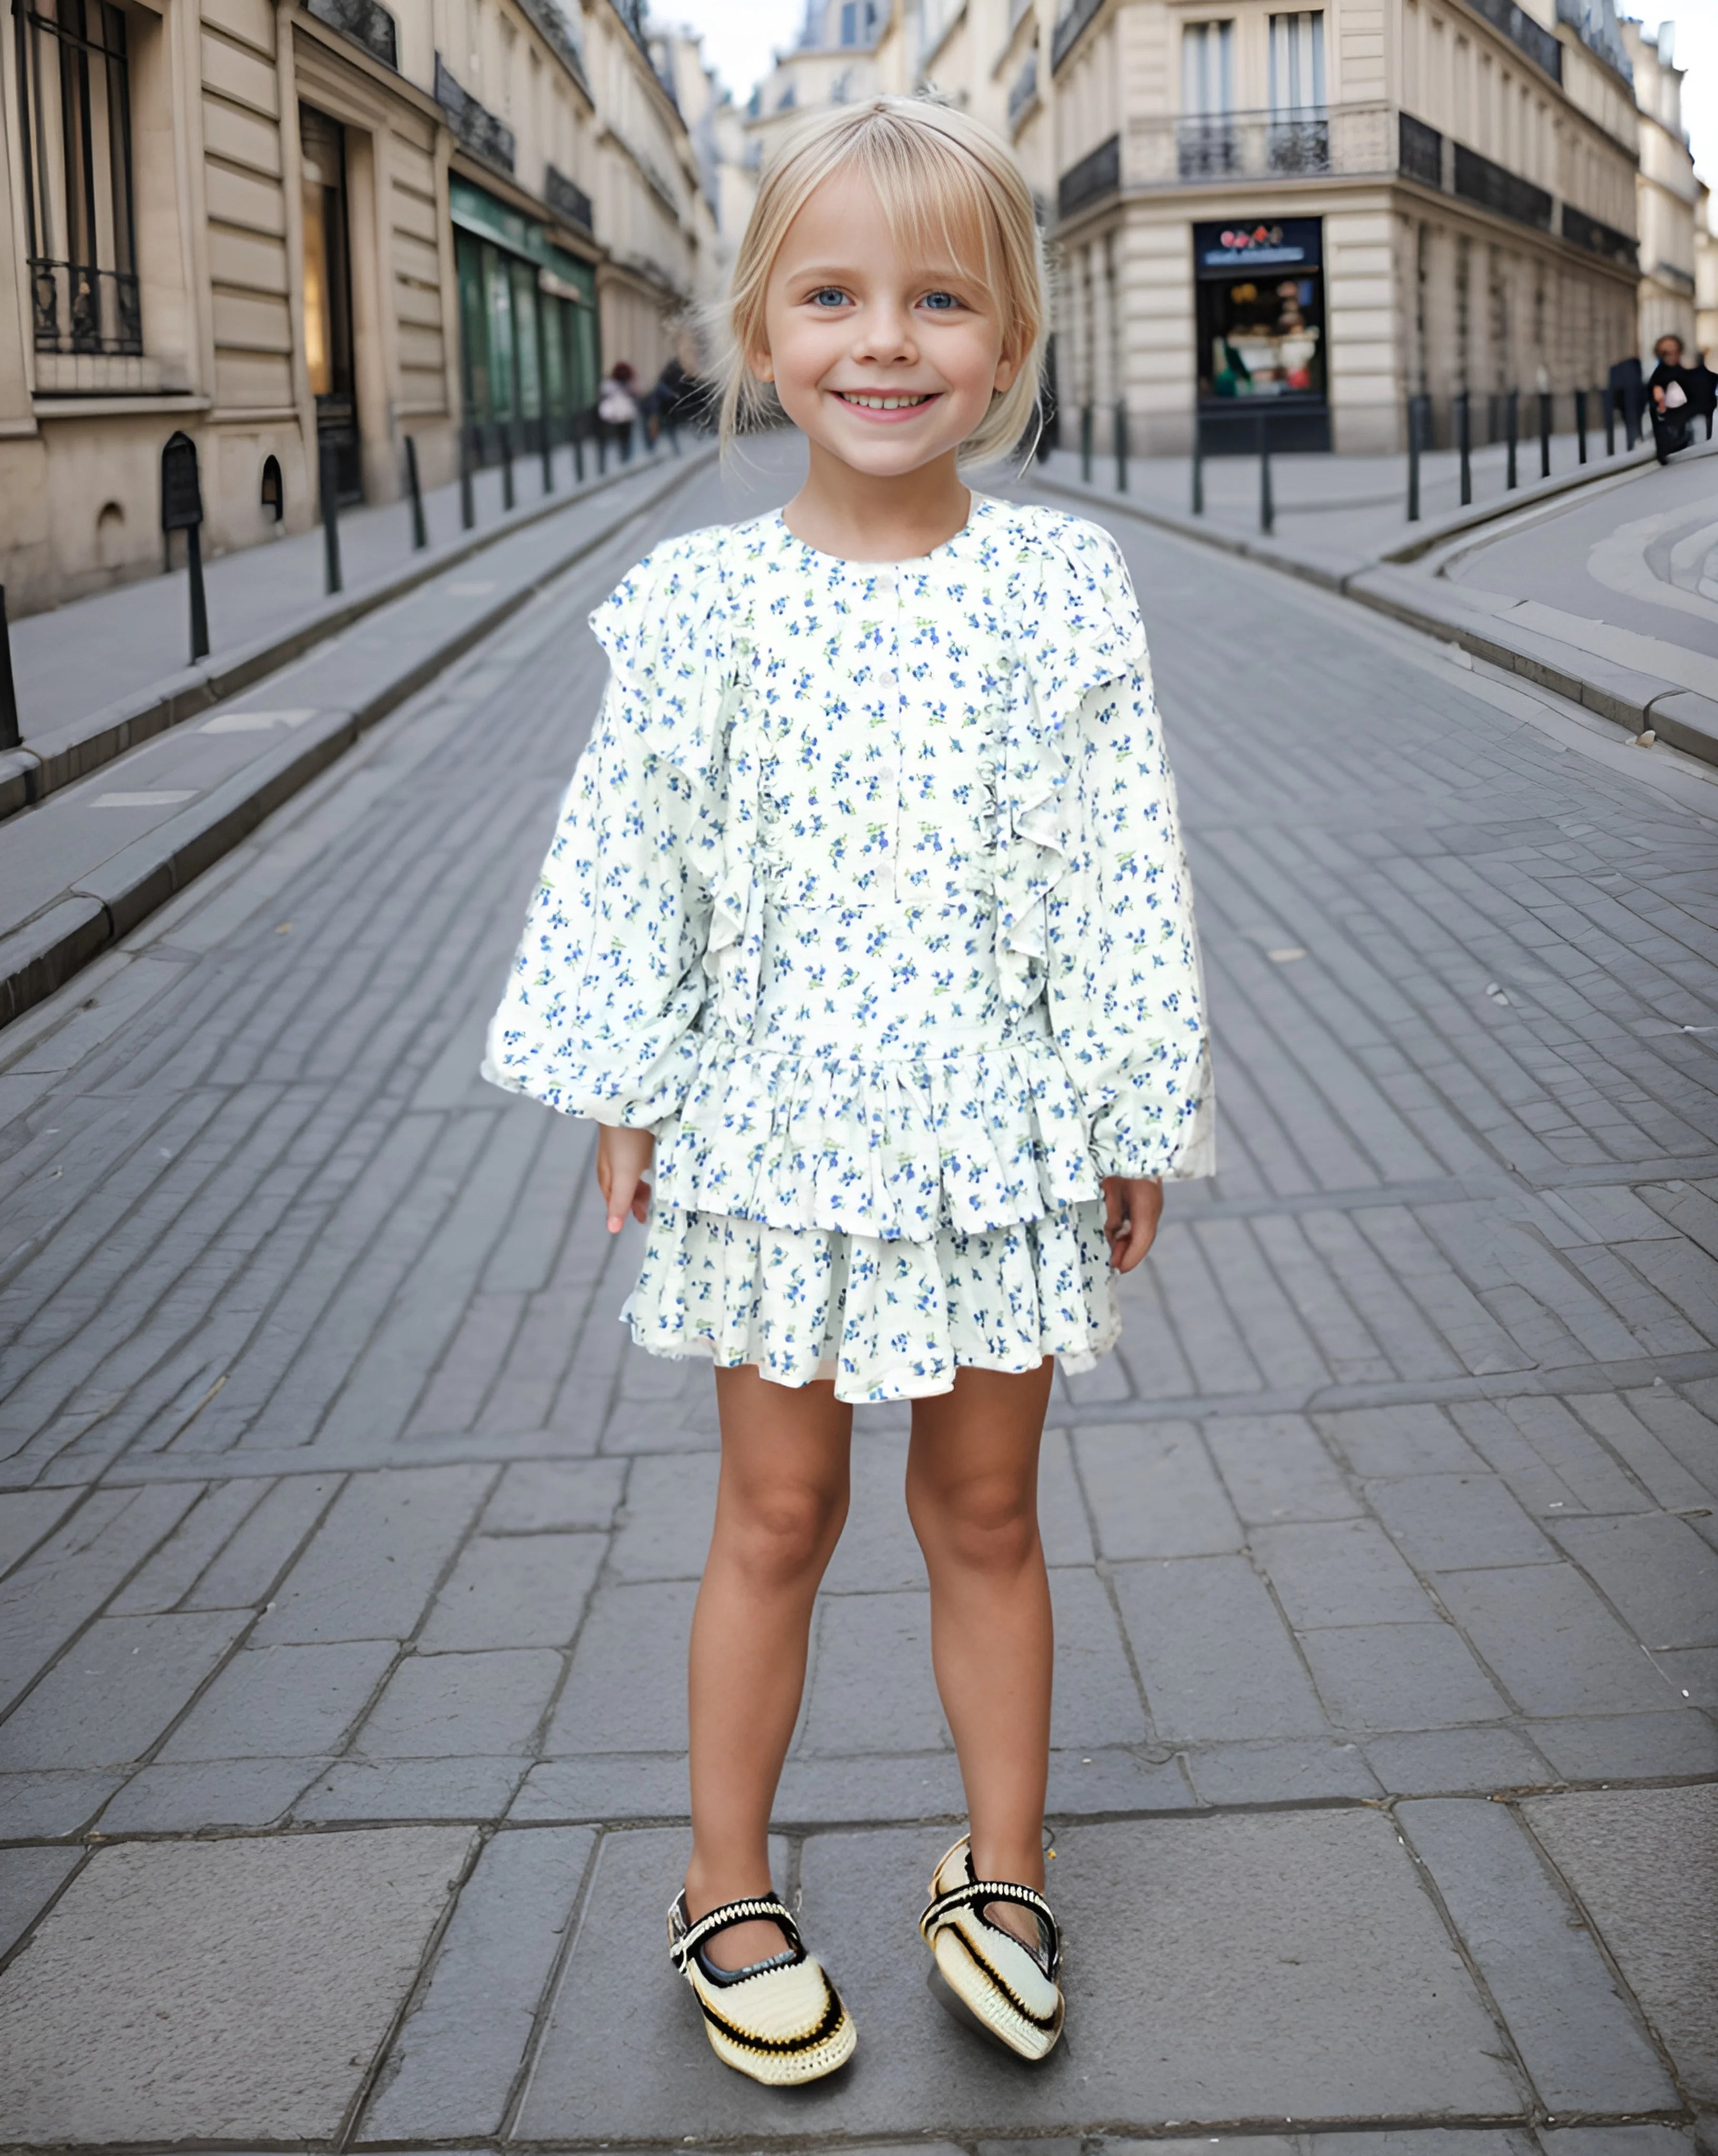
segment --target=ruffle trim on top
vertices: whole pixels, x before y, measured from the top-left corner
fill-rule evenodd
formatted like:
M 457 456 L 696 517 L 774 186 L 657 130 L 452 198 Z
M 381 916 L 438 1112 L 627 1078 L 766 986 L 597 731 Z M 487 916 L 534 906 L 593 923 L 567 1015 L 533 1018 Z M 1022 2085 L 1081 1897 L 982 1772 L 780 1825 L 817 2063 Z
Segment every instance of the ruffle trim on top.
M 755 1008 L 762 943 L 755 856 L 759 764 L 739 725 L 741 675 L 751 655 L 745 623 L 734 620 L 726 551 L 733 536 L 726 526 L 712 526 L 680 536 L 653 551 L 588 618 L 628 700 L 633 726 L 647 749 L 680 771 L 693 785 L 725 792 L 721 857 L 710 889 L 711 916 L 704 960 L 705 973 L 715 982 L 730 977 L 739 993 L 728 1000 L 737 1020 L 748 1024 Z
M 1120 1337 L 1120 1310 L 1098 1202 L 1063 1208 L 1040 1219 L 969 1235 L 948 1229 L 927 1243 L 901 1243 L 826 1231 L 797 1231 L 653 1204 L 639 1281 L 622 1312 L 637 1344 L 661 1357 L 707 1356 L 726 1368 L 754 1363 L 768 1380 L 797 1388 L 815 1379 L 821 1363 L 834 1362 L 836 1398 L 859 1404 L 946 1393 L 962 1365 L 1019 1373 L 1054 1354 L 1071 1375 L 1089 1370 Z
M 1101 1194 L 1079 1097 L 1052 1041 L 1025 1034 L 1008 1042 L 941 1056 L 869 1060 L 856 1055 L 803 1057 L 752 1047 L 721 1033 L 709 1036 L 680 1119 L 661 1148 L 656 1189 L 664 1204 L 792 1229 L 843 1231 L 888 1242 L 926 1243 L 949 1229 L 969 1235 L 1029 1219 Z
M 1049 951 L 1045 901 L 1071 866 L 1072 766 L 1065 732 L 1087 694 L 1108 681 L 1125 677 L 1140 665 L 1146 652 L 1146 632 L 1124 561 L 1109 535 L 1081 519 L 1038 511 L 1023 530 L 1023 560 L 1013 608 L 1016 623 L 1012 701 L 999 772 L 1000 843 L 994 881 L 997 904 L 997 957 L 1003 993 L 1015 1004 L 1028 1004 L 1038 991 L 1032 970 L 1047 967 Z

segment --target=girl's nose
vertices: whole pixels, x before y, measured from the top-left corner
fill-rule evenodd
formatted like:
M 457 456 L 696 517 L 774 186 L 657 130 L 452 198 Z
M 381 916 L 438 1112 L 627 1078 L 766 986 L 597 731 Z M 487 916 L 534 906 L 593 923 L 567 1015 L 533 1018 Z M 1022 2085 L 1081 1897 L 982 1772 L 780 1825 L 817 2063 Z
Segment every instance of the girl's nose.
M 887 304 L 864 308 L 859 319 L 854 357 L 880 362 L 911 362 L 916 358 L 916 346 L 912 336 L 910 313 L 897 305 Z

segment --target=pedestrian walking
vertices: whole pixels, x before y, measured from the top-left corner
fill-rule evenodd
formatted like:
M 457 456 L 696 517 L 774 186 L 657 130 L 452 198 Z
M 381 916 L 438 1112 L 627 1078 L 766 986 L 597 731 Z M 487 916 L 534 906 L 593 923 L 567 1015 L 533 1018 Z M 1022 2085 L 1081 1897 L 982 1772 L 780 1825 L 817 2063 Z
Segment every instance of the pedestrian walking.
M 1047 2056 L 1063 2028 L 1059 1932 L 1045 1892 L 1044 1835 L 1054 1641 L 1036 1507 L 1038 1447 L 1054 1367 L 1089 1371 L 1119 1337 L 1118 1281 L 1151 1248 L 1167 1179 L 1212 1170 L 1212 1080 L 1190 886 L 1137 603 L 1115 542 L 1080 518 L 970 492 L 960 475 L 1021 443 L 1038 393 L 1046 290 L 1030 189 L 1000 138 L 956 108 L 885 96 L 809 121 L 766 172 L 734 269 L 721 416 L 724 439 L 780 410 L 808 440 L 807 481 L 782 511 L 660 546 L 592 615 L 613 670 L 592 739 L 577 765 L 488 1045 L 487 1076 L 600 1125 L 597 1167 L 611 1232 L 644 1223 L 643 1265 L 623 1315 L 650 1353 L 714 1360 L 723 1452 L 714 1532 L 692 1625 L 690 1693 L 693 1857 L 669 1916 L 669 1944 L 721 2059 L 764 2083 L 811 2082 L 852 2054 L 854 2023 L 770 1880 L 768 1815 L 801 1701 L 813 1596 L 845 1520 L 853 1405 L 912 1401 L 906 1502 L 930 1575 L 934 1670 L 959 1757 L 971 1826 L 937 1866 L 920 1928 L 945 2005 L 1028 2060 Z
M 623 462 L 629 459 L 632 451 L 634 431 L 639 417 L 639 406 L 634 393 L 635 370 L 625 361 L 617 362 L 599 385 L 597 411 L 598 420 L 618 449 Z

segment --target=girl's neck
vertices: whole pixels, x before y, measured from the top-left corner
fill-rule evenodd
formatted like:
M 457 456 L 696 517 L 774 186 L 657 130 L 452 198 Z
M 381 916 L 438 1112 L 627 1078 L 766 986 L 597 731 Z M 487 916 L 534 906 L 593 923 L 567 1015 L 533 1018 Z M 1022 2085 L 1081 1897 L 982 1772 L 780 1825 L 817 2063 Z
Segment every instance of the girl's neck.
M 818 550 L 851 561 L 882 562 L 910 560 L 931 552 L 963 530 L 971 514 L 972 494 L 957 476 L 955 451 L 908 474 L 879 475 L 859 471 L 813 441 L 807 480 L 782 512 L 787 528 L 794 536 Z

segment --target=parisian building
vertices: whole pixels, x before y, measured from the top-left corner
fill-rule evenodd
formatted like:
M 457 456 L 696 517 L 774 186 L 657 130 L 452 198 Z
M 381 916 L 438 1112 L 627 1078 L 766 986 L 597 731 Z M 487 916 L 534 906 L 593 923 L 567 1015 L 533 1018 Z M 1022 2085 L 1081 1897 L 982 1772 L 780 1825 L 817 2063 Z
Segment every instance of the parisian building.
M 1110 444 L 1119 412 L 1135 453 L 1186 454 L 1197 429 L 1208 451 L 1251 447 L 1266 419 L 1274 447 L 1368 452 L 1402 447 L 1410 397 L 1428 398 L 1436 439 L 1449 439 L 1455 399 L 1465 391 L 1475 440 L 1503 426 L 1509 393 L 1554 393 L 1567 426 L 1571 390 L 1596 388 L 1637 346 L 1642 121 L 1628 49 L 1609 0 L 1327 0 L 1326 6 L 1285 8 L 1267 0 L 895 0 L 840 94 L 929 86 L 974 110 L 1012 139 L 1042 203 L 1059 283 L 1054 369 L 1064 437 L 1070 408 L 1090 408 L 1098 442 Z M 761 89 L 755 127 L 773 130 L 828 68 L 830 8 L 818 8 L 822 44 L 784 60 Z
M 462 451 L 480 462 L 564 439 L 586 421 L 603 371 L 624 359 L 647 385 L 661 368 L 712 271 L 715 218 L 674 93 L 654 64 L 638 0 L 14 0 L 15 35 L 0 42 L 0 574 L 13 613 L 55 603 L 162 566 L 161 453 L 177 430 L 197 445 L 207 555 L 267 542 L 315 520 L 325 462 L 341 502 L 391 501 L 402 493 L 408 437 L 426 487 L 455 476 Z
M 1696 233 L 1703 207 L 1682 116 L 1684 73 L 1674 64 L 1673 24 L 1666 22 L 1652 35 L 1638 23 L 1624 19 L 1619 26 L 1632 68 L 1639 117 L 1639 163 L 1637 181 L 1637 224 L 1639 263 L 1639 349 L 1646 355 L 1667 332 L 1677 336 L 1691 357 L 1696 344 Z

